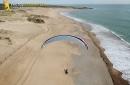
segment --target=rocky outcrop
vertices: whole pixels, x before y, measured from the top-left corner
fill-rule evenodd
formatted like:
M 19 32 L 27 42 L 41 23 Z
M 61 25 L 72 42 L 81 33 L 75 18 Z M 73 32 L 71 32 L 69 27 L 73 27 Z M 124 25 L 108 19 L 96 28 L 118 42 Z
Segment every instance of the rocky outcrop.
M 31 22 L 38 23 L 44 23 L 46 22 L 42 19 L 40 19 L 44 16 L 36 15 L 31 15 L 29 16 L 28 16 L 27 20 Z
M 36 23 L 45 23 L 44 20 L 35 18 L 28 18 L 28 21 Z

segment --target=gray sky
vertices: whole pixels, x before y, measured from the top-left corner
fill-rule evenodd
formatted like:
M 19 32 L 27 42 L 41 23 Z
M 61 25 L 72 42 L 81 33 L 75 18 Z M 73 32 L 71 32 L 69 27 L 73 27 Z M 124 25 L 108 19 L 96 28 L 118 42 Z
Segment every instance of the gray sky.
M 11 3 L 40 3 L 53 4 L 130 4 L 130 0 L 7 0 Z M 0 3 L 3 3 L 3 0 L 0 0 Z

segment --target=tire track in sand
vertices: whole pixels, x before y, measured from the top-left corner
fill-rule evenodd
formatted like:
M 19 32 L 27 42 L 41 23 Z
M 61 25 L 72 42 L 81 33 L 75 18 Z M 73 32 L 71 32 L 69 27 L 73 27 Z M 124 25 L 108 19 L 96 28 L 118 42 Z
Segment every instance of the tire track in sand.
M 23 75 L 15 85 L 23 85 L 26 81 L 29 76 L 34 65 L 39 56 L 41 52 L 41 49 L 39 49 L 35 54 L 31 60 L 26 68 L 26 69 Z
M 9 65 L 11 66 L 8 66 L 8 68 L 2 71 L 0 75 L 0 78 L 2 78 L 6 77 L 5 78 L 9 75 L 7 74 L 10 74 L 13 69 L 14 69 L 18 62 L 26 56 L 31 50 L 31 48 L 29 49 L 30 48 L 26 48 L 26 50 L 24 54 L 20 56 L 23 56 L 19 59 L 18 60 L 17 62 L 12 62 L 14 63 Z M 2 79 L 0 79 L 1 82 Z

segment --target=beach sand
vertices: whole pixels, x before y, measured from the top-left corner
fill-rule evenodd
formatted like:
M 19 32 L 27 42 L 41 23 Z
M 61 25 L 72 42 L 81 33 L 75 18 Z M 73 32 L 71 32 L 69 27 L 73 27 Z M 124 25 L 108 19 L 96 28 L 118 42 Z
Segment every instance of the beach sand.
M 103 54 L 104 49 L 100 47 L 100 43 L 98 39 L 96 38 L 94 33 L 90 32 L 90 30 L 82 26 L 82 24 L 73 20 L 60 15 L 61 10 L 62 11 L 66 11 L 71 10 L 73 9 L 55 8 L 37 8 L 39 9 L 33 8 L 28 9 L 22 8 L 24 9 L 16 9 L 12 12 L 7 14 L 2 11 L 0 11 L 4 14 L 0 16 L 1 21 L 6 21 L 4 22 L 0 22 L 0 78 L 0 85 L 128 85 L 127 81 L 123 80 L 121 77 L 121 73 L 112 68 L 112 65 L 107 58 L 104 53 Z M 84 39 L 88 44 L 89 48 L 87 51 L 86 47 L 78 43 L 66 41 L 59 41 L 47 44 L 41 50 L 41 46 L 44 41 L 49 38 L 58 35 L 65 35 L 75 35 Z M 31 15 L 43 15 L 47 17 L 40 17 L 46 22 L 44 23 L 38 23 L 28 22 L 27 17 Z M 68 74 L 64 74 L 64 69 L 68 69 Z

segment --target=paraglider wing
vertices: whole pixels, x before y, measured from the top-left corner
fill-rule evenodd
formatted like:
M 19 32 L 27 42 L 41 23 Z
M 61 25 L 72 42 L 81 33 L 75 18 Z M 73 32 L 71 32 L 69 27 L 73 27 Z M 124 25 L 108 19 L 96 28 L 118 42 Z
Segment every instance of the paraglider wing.
M 78 42 L 86 46 L 88 50 L 88 46 L 86 42 L 84 42 L 86 41 L 78 37 L 69 35 L 57 35 L 59 36 L 55 36 L 48 39 L 42 44 L 41 48 L 42 50 L 43 46 L 47 44 L 55 41 L 64 40 L 73 41 Z

